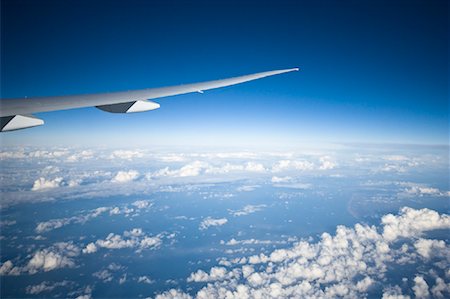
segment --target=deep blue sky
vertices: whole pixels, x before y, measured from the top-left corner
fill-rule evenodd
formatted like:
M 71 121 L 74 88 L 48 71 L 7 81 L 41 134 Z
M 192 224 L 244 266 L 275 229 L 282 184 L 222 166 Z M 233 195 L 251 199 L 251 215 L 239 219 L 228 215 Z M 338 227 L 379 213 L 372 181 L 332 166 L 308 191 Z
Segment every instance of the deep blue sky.
M 41 127 L 0 135 L 2 144 L 112 145 L 117 146 L 150 144 L 217 145 L 294 145 L 304 142 L 372 142 L 437 144 L 448 144 L 449 127 L 448 88 L 448 1 L 83 1 L 36 1 L 1 0 L 1 98 L 102 92 L 164 86 L 215 79 L 255 72 L 299 66 L 303 71 L 209 92 L 161 99 L 161 110 L 131 115 L 108 114 L 93 108 L 37 114 L 47 122 Z

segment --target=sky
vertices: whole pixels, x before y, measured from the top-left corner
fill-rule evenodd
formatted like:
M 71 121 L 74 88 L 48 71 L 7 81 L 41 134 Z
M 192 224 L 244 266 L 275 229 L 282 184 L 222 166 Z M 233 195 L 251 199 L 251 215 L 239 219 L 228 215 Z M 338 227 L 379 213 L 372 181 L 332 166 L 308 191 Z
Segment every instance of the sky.
M 111 114 L 92 108 L 36 114 L 46 123 L 41 127 L 1 134 L 1 145 L 130 146 L 292 146 L 315 143 L 343 143 L 347 142 L 421 144 L 448 144 L 449 133 L 448 74 L 448 1 L 18 1 L 2 0 L 1 8 L 1 98 L 7 98 L 77 94 L 127 90 L 175 85 L 223 78 L 282 68 L 300 67 L 301 71 L 207 92 L 159 99 L 160 110 L 130 115 Z
M 117 297 L 142 298 L 227 298 L 231 297 L 374 298 L 404 295 L 408 298 L 450 298 L 450 217 L 449 154 L 448 1 L 284 1 L 173 1 L 1 0 L 1 98 L 9 98 L 97 93 L 186 84 L 299 66 L 299 71 L 205 92 L 157 99 L 161 109 L 128 115 L 107 113 L 95 107 L 35 114 L 46 122 L 44 126 L 0 134 L 0 296 L 5 298 L 70 297 L 81 299 Z

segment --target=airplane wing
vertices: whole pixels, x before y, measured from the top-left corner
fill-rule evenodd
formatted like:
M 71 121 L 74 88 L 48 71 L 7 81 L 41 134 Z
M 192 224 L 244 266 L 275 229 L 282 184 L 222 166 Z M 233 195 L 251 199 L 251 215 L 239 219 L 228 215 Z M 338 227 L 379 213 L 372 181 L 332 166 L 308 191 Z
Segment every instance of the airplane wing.
M 61 96 L 27 98 L 5 99 L 1 99 L 0 104 L 0 125 L 1 131 L 9 131 L 38 126 L 44 124 L 44 121 L 33 116 L 31 114 L 35 113 L 95 106 L 104 111 L 115 113 L 128 113 L 154 110 L 160 108 L 159 104 L 148 100 L 171 96 L 195 92 L 203 93 L 204 90 L 212 89 L 229 86 L 266 77 L 299 70 L 298 68 L 292 68 L 258 73 L 225 79 L 169 87 L 153 88 L 139 90 L 107 93 Z

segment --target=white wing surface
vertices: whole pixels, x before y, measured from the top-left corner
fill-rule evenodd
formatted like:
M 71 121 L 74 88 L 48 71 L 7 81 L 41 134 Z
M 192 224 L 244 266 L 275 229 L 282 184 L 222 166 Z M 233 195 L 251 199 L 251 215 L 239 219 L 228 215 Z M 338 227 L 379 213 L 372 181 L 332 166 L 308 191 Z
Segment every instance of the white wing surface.
M 147 111 L 159 108 L 159 104 L 148 100 L 177 95 L 195 92 L 202 92 L 206 90 L 229 86 L 266 77 L 299 70 L 298 68 L 294 68 L 264 72 L 225 79 L 169 87 L 153 88 L 139 90 L 119 92 L 77 95 L 45 97 L 6 99 L 1 99 L 0 104 L 0 123 L 1 131 L 8 131 L 32 127 L 42 125 L 43 121 L 31 115 L 35 113 L 95 106 L 100 109 L 108 112 L 117 113 L 127 113 Z

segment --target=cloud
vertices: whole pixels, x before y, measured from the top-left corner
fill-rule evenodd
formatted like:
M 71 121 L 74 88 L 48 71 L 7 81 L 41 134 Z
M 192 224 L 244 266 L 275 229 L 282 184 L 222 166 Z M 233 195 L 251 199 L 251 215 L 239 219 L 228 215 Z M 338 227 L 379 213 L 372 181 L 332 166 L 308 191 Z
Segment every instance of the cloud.
M 93 243 L 92 242 L 90 243 L 81 251 L 85 254 L 95 253 L 97 250 L 97 246 Z
M 161 177 L 173 177 L 177 178 L 190 177 L 196 177 L 202 175 L 214 175 L 227 174 L 233 172 L 241 172 L 262 173 L 266 171 L 265 167 L 260 163 L 252 162 L 247 162 L 244 164 L 232 164 L 228 163 L 222 164 L 215 164 L 213 165 L 204 161 L 196 160 L 181 167 L 181 168 L 172 170 L 167 167 L 161 169 L 147 175 L 149 179 Z
M 388 287 L 383 290 L 382 299 L 410 299 L 410 296 L 404 295 L 403 296 L 402 291 L 400 287 L 398 286 L 391 287 L 393 286 L 389 287 Z
M 280 244 L 285 244 L 288 242 L 286 241 L 266 240 L 251 239 L 241 240 L 237 240 L 233 238 L 227 242 L 221 241 L 221 244 L 224 244 L 228 246 L 245 245 L 261 245 Z
M 27 150 L 23 148 L 19 148 L 13 151 L 6 151 L 0 152 L 0 160 L 7 159 L 22 159 L 20 160 L 33 158 L 42 159 L 56 159 L 60 158 L 69 154 L 69 151 L 64 149 L 50 150 L 39 150 L 35 151 L 31 150 Z
M 65 280 L 61 282 L 57 282 L 43 281 L 42 283 L 35 285 L 31 285 L 26 287 L 26 293 L 32 295 L 37 295 L 44 292 L 50 292 L 59 287 L 64 287 L 69 286 L 74 284 L 73 282 L 67 281 Z
M 126 282 L 127 278 L 127 274 L 126 273 L 124 274 L 123 275 L 119 280 L 119 283 L 120 285 Z
M 257 185 L 243 185 L 245 186 L 241 186 L 236 189 L 239 192 L 249 192 L 253 191 L 261 186 Z
M 142 209 L 146 209 L 152 206 L 152 202 L 148 200 L 138 200 L 130 204 L 136 208 L 130 208 L 126 205 L 119 207 L 100 207 L 89 211 L 85 214 L 78 215 L 70 217 L 63 218 L 53 219 L 47 221 L 39 222 L 35 229 L 36 233 L 44 233 L 56 229 L 60 228 L 67 225 L 74 224 L 84 224 L 89 221 L 101 215 L 109 212 L 109 215 L 114 215 L 125 214 L 126 217 L 132 213 L 136 213 L 137 211 Z
M 444 280 L 442 278 L 438 277 L 437 276 L 435 283 L 436 284 L 432 287 L 431 291 L 434 297 L 439 298 L 445 298 L 445 293 L 450 294 L 450 284 L 446 284 Z
M 404 165 L 390 164 L 385 164 L 384 166 L 379 169 L 379 171 L 386 172 L 396 172 L 403 173 L 407 171 L 407 169 Z
M 132 205 L 139 209 L 142 209 L 150 207 L 153 204 L 150 201 L 146 200 L 139 200 L 134 202 L 133 201 Z
M 271 182 L 274 183 L 284 183 L 291 182 L 293 180 L 292 177 L 288 176 L 282 177 L 274 176 L 271 178 Z
M 136 246 L 136 240 L 132 239 L 123 239 L 121 235 L 111 233 L 105 238 L 107 239 L 102 240 L 100 239 L 96 241 L 96 245 L 100 247 L 111 249 L 118 249 L 134 247 Z
M 244 169 L 247 171 L 252 172 L 265 172 L 266 170 L 264 166 L 260 163 L 252 162 L 247 162 Z
M 160 246 L 162 243 L 161 239 L 158 237 L 147 237 L 147 236 L 140 240 L 139 244 L 140 248 L 152 248 L 152 249 L 160 247 Z
M 208 164 L 204 162 L 199 161 L 195 161 L 193 162 L 188 164 L 184 166 L 177 171 L 176 170 L 173 176 L 184 177 L 196 176 L 200 175 L 200 174 L 204 168 L 208 167 Z
M 116 175 L 112 180 L 112 182 L 120 183 L 124 183 L 136 180 L 138 178 L 139 174 L 140 173 L 135 170 L 131 170 L 127 171 L 119 171 Z
M 142 158 L 144 155 L 141 151 L 137 150 L 131 151 L 133 150 L 116 150 L 112 152 L 109 158 L 112 159 L 118 159 L 131 160 L 135 158 Z
M 403 155 L 387 155 L 389 156 L 385 156 L 384 159 L 388 161 L 408 161 L 409 159 L 409 158 Z
M 84 215 L 79 215 L 71 217 L 65 218 L 54 219 L 47 221 L 43 222 L 39 222 L 35 230 L 38 233 L 43 233 L 71 224 L 75 223 L 79 223 L 83 224 L 92 219 L 97 217 L 111 209 L 107 207 L 100 207 L 90 211 Z
M 31 258 L 24 269 L 26 271 L 32 274 L 42 271 L 47 272 L 56 269 L 70 267 L 69 268 L 75 267 L 75 263 L 73 257 L 79 256 L 80 250 L 77 246 L 70 242 L 60 242 L 55 244 L 49 248 L 44 249 L 36 251 Z
M 415 285 L 413 286 L 413 290 L 416 297 L 417 298 L 429 298 L 430 295 L 429 290 L 428 284 L 426 282 L 423 277 L 418 275 L 414 279 Z
M 333 162 L 329 156 L 324 156 L 319 158 L 320 163 L 321 163 L 319 167 L 320 170 L 329 170 L 333 169 L 338 165 L 334 162 Z
M 75 153 L 74 153 L 68 157 L 67 157 L 66 161 L 71 163 L 80 161 L 81 160 L 89 160 L 93 158 L 94 156 L 94 152 L 91 150 L 82 150 L 82 151 Z
M 105 269 L 105 270 L 98 271 L 93 273 L 92 275 L 97 278 L 103 281 L 104 283 L 109 282 L 113 280 L 113 276 L 111 272 Z
M 242 216 L 257 212 L 257 211 L 261 211 L 263 208 L 268 207 L 264 204 L 260 204 L 262 205 L 247 205 L 243 208 L 239 210 L 229 210 L 230 213 L 234 216 Z
M 151 284 L 155 283 L 155 281 L 151 279 L 147 276 L 139 276 L 137 280 L 138 283 Z
M 180 168 L 175 170 L 171 170 L 167 167 L 164 168 L 150 174 L 148 176 L 150 179 L 156 177 L 195 177 L 200 175 L 205 169 L 209 167 L 209 164 L 205 162 L 199 161 L 196 161 L 189 163 Z
M 272 173 L 277 173 L 287 171 L 297 170 L 301 171 L 324 170 L 329 170 L 334 169 L 337 165 L 330 156 L 323 156 L 319 158 L 319 164 L 317 167 L 313 162 L 306 160 L 281 160 L 276 163 L 272 168 Z
M 167 291 L 162 294 L 158 294 L 155 298 L 156 299 L 190 299 L 193 297 L 188 294 L 184 293 L 180 290 L 170 289 L 172 290 Z
M 99 279 L 100 280 L 104 283 L 111 282 L 114 278 L 114 274 L 112 273 L 122 270 L 122 271 L 126 268 L 116 263 L 112 263 L 103 269 L 93 273 L 92 276 Z M 126 273 L 124 273 L 120 279 L 119 277 L 119 284 L 123 284 L 126 280 Z
M 58 177 L 52 180 L 48 180 L 43 177 L 38 178 L 40 179 L 35 180 L 33 186 L 31 190 L 33 191 L 37 191 L 47 189 L 51 189 L 60 187 L 63 181 L 63 179 L 62 177 Z
M 416 184 L 412 183 L 414 184 L 408 184 L 409 186 L 403 190 L 403 191 L 398 194 L 399 197 L 416 197 L 431 196 L 444 197 L 448 198 L 450 195 L 450 191 L 442 191 L 437 188 L 434 188 L 426 186 Z M 400 184 L 403 185 L 405 184 Z
M 420 236 L 426 231 L 443 228 L 449 228 L 446 223 L 447 215 L 426 209 L 415 210 L 410 208 L 401 208 L 399 215 L 387 215 L 382 218 L 380 227 L 357 224 L 353 227 L 338 226 L 334 235 L 323 233 L 317 242 L 303 240 L 288 248 L 277 249 L 268 253 L 262 253 L 241 257 L 234 257 L 230 261 L 223 259 L 220 266 L 211 267 L 209 271 L 200 269 L 188 275 L 187 282 L 208 283 L 195 294 L 195 298 L 281 298 L 294 297 L 301 298 L 322 297 L 326 298 L 345 297 L 356 298 L 367 297 L 373 285 L 386 283 L 386 273 L 397 264 L 402 264 L 406 257 L 413 263 L 420 257 L 428 256 L 428 248 L 437 248 L 441 251 L 448 249 L 443 249 L 440 242 L 421 241 Z M 422 275 L 416 275 L 412 289 L 417 297 L 424 298 L 430 294 L 429 286 Z M 383 289 L 383 298 L 402 298 L 402 289 L 396 285 Z M 431 288 L 432 293 L 448 295 L 443 279 L 437 281 Z M 171 290 L 162 294 L 160 298 L 168 298 L 172 295 L 185 296 L 177 290 Z M 404 228 L 415 222 L 412 229 L 393 232 L 393 228 Z M 445 269 L 448 262 L 444 254 L 443 259 Z M 419 246 L 409 246 L 413 242 Z M 428 219 L 429 223 L 423 220 Z
M 187 278 L 187 282 L 207 282 L 221 280 L 233 278 L 238 273 L 229 272 L 223 267 L 212 267 L 209 273 L 207 273 L 201 270 L 196 271 L 198 272 L 193 273 Z
M 308 161 L 302 160 L 304 161 L 288 160 L 282 160 L 278 162 L 272 167 L 272 172 L 276 173 L 285 171 L 290 170 L 301 170 L 299 171 L 313 170 L 314 168 L 314 164 Z
M 205 230 L 212 226 L 221 226 L 227 223 L 229 221 L 225 218 L 223 218 L 215 219 L 210 217 L 206 217 L 200 224 L 199 229 L 201 230 Z
M 22 271 L 22 268 L 15 266 L 14 265 L 12 261 L 8 260 L 1 265 L 0 270 L 0 275 L 3 276 L 5 275 L 16 276 L 20 275 Z
M 11 226 L 16 224 L 16 220 L 1 220 L 0 223 L 0 228 L 4 226 Z
M 272 182 L 274 187 L 282 188 L 301 189 L 309 189 L 313 186 L 311 184 L 307 183 L 297 182 L 299 181 L 289 176 L 282 177 L 274 176 L 271 178 L 271 182 Z
M 15 151 L 6 151 L 0 152 L 0 160 L 13 159 L 23 159 L 27 156 L 26 155 L 22 148 L 21 150 Z
M 450 262 L 450 250 L 447 246 L 443 240 L 437 240 L 423 239 L 421 238 L 414 243 L 414 246 L 416 250 L 423 258 L 428 259 L 429 259 L 436 256 L 447 256 L 447 260 L 449 260 Z
M 450 229 L 450 216 L 445 214 L 440 215 L 435 211 L 428 209 L 423 209 L 417 210 L 407 207 L 405 207 L 400 210 L 400 215 L 396 216 L 391 214 L 386 215 L 382 217 L 382 224 L 384 225 L 383 236 L 387 241 L 393 241 L 401 237 L 407 238 L 413 236 L 419 236 L 424 232 L 439 229 Z
M 292 183 L 288 184 L 275 184 L 274 187 L 284 188 L 299 189 L 304 190 L 309 189 L 313 186 L 311 184 L 307 183 Z
M 168 154 L 170 155 L 160 156 L 159 158 L 161 161 L 166 162 L 182 162 L 186 159 L 184 154 Z
M 145 249 L 150 249 L 152 250 L 157 249 L 161 246 L 163 234 L 159 234 L 156 236 L 149 236 L 145 234 L 141 228 L 135 228 L 129 231 L 124 231 L 123 235 L 111 233 L 104 239 L 99 239 L 94 242 L 89 243 L 83 250 L 83 253 L 87 254 L 96 252 L 100 248 L 113 249 L 136 248 L 138 252 L 139 252 Z

